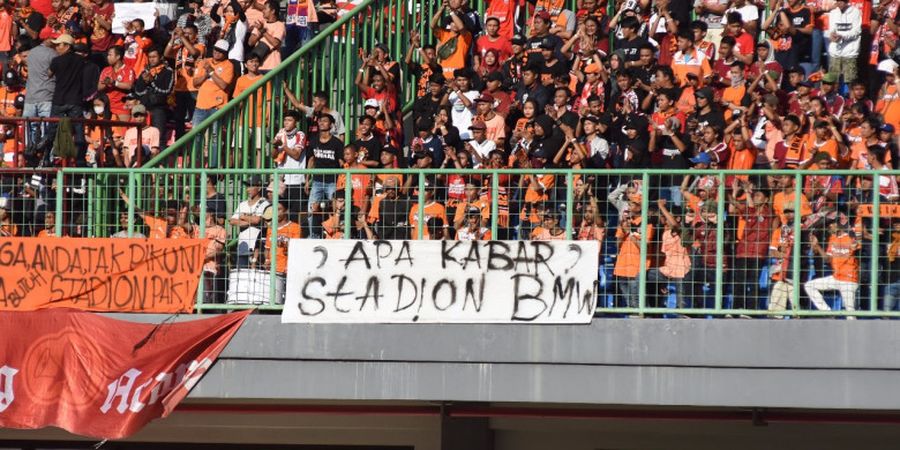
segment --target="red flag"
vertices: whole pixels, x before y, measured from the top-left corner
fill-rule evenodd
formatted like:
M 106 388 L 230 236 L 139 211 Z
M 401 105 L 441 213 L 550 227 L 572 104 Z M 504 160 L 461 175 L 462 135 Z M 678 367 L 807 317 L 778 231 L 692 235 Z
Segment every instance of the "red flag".
M 186 322 L 157 324 L 134 323 L 69 309 L 52 309 L 32 312 L 0 312 L 0 427 L 31 429 L 56 426 L 75 434 L 106 439 L 118 439 L 132 435 L 152 420 L 169 415 L 210 367 L 251 311 L 246 311 Z

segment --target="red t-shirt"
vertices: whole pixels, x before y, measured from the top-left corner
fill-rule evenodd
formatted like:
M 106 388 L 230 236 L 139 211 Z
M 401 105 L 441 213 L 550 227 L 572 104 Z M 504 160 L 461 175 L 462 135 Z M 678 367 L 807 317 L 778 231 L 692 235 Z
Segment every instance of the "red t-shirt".
M 380 93 L 371 87 L 363 91 L 362 94 L 364 100 L 374 99 L 384 106 L 384 110 L 388 113 L 393 113 L 397 107 L 397 102 L 396 97 L 388 82 L 385 87 Z
M 483 58 L 488 50 L 495 50 L 498 55 L 498 64 L 502 63 L 512 55 L 512 50 L 510 41 L 500 35 L 497 40 L 492 42 L 487 35 L 483 35 L 476 40 L 476 48 L 479 55 Z
M 90 38 L 92 51 L 97 52 L 107 51 L 113 44 L 113 37 L 110 30 L 100 27 L 97 23 L 92 23 L 93 27 Z M 93 8 L 93 12 L 94 16 L 102 17 L 105 21 L 110 22 L 114 13 L 114 5 L 110 2 L 101 7 L 94 5 Z
M 735 36 L 736 44 L 733 50 L 733 53 L 739 55 L 744 56 L 753 54 L 755 51 L 755 43 L 753 38 L 750 34 L 742 31 L 739 35 Z
M 104 89 L 103 91 L 108 97 L 110 101 L 110 111 L 115 114 L 127 114 L 128 112 L 124 104 L 124 98 L 129 91 L 112 86 Z M 101 73 L 100 80 L 104 80 L 109 78 L 118 83 L 133 83 L 135 76 L 133 70 L 124 64 L 121 69 L 116 70 L 111 66 L 105 67 Z

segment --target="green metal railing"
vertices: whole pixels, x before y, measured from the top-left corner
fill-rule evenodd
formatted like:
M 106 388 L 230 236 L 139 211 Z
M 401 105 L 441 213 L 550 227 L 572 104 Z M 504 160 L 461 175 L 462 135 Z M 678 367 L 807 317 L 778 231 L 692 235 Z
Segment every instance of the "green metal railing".
M 362 112 L 362 98 L 355 83 L 356 74 L 361 65 L 360 51 L 369 54 L 378 43 L 387 46 L 392 60 L 400 64 L 399 96 L 403 112 L 408 112 L 416 96 L 418 82 L 403 63 L 409 47 L 411 32 L 418 32 L 423 44 L 436 43 L 429 22 L 441 3 L 436 1 L 365 0 L 338 20 L 318 32 L 316 36 L 288 57 L 279 65 L 200 124 L 196 126 L 157 156 L 146 163 L 145 167 L 215 168 L 272 168 L 272 159 L 266 150 L 270 141 L 281 127 L 284 112 L 291 108 L 283 89 L 284 85 L 305 105 L 311 105 L 313 93 L 323 91 L 328 94 L 330 107 L 340 113 L 346 128 L 345 141 L 352 140 L 356 119 Z M 567 6 L 575 12 L 577 1 L 569 0 Z M 475 5 L 482 13 L 486 5 L 481 0 Z M 417 52 L 412 61 L 422 62 Z M 609 12 L 613 11 L 613 2 L 609 2 Z
M 360 51 L 370 55 L 377 43 L 387 46 L 392 60 L 402 65 L 412 29 L 419 32 L 424 44 L 433 38 L 428 23 L 439 2 L 400 2 L 388 0 L 365 0 L 339 19 L 321 30 L 308 42 L 289 56 L 276 68 L 265 74 L 256 82 L 147 163 L 145 167 L 177 166 L 184 168 L 263 168 L 272 166 L 272 156 L 266 151 L 270 141 L 281 127 L 284 113 L 292 108 L 282 88 L 287 89 L 306 106 L 311 106 L 314 92 L 325 92 L 329 98 L 329 107 L 340 113 L 347 130 L 344 140 L 351 141 L 357 118 L 362 112 L 362 97 L 355 83 L 356 71 L 361 66 Z M 403 74 L 398 82 L 402 105 L 410 106 L 415 97 L 416 83 L 403 66 Z
M 612 274 L 616 259 L 615 225 L 619 214 L 612 206 L 605 207 L 606 234 L 599 278 L 607 281 L 598 302 L 598 314 L 722 316 L 731 315 L 794 317 L 813 316 L 854 316 L 869 317 L 900 316 L 899 311 L 883 311 L 879 305 L 888 282 L 900 281 L 900 273 L 890 273 L 886 252 L 891 241 L 891 230 L 887 220 L 900 221 L 900 204 L 888 202 L 879 195 L 880 183 L 900 176 L 900 171 L 871 173 L 843 171 L 736 171 L 606 170 L 470 170 L 455 173 L 480 178 L 482 195 L 490 204 L 490 228 L 494 237 L 506 235 L 508 239 L 528 239 L 525 227 L 525 194 L 528 184 L 519 181 L 527 175 L 554 175 L 556 187 L 541 202 L 552 206 L 564 219 L 565 238 L 570 239 L 577 235 L 583 209 L 578 209 L 592 198 L 576 192 L 576 184 L 588 183 L 596 204 L 607 205 L 614 187 L 622 185 L 636 186 L 630 201 L 638 202 L 642 220 L 640 226 L 640 267 L 637 278 L 639 287 L 636 305 L 624 304 Z M 328 170 L 294 171 L 271 169 L 186 169 L 146 168 L 122 172 L 99 169 L 64 169 L 56 174 L 56 186 L 88 186 L 80 204 L 87 208 L 77 213 L 70 210 L 74 196 L 68 188 L 56 190 L 57 230 L 68 230 L 76 223 L 87 227 L 86 236 L 102 237 L 124 228 L 115 220 L 119 212 L 127 213 L 127 233 L 133 233 L 138 229 L 135 210 L 162 211 L 167 200 L 199 206 L 199 217 L 204 217 L 207 205 L 201 190 L 167 191 L 166 178 L 173 176 L 194 180 L 196 186 L 204 186 L 209 178 L 226 197 L 228 217 L 245 197 L 242 181 L 255 174 L 271 181 L 273 205 L 279 202 L 281 174 L 302 174 L 317 177 L 328 175 L 345 177 L 345 205 L 353 203 L 353 175 L 401 174 L 418 180 L 408 192 L 412 203 L 425 204 L 426 177 L 444 177 L 454 174 L 453 170 Z M 798 215 L 790 227 L 794 235 L 789 263 L 796 280 L 790 285 L 789 308 L 771 312 L 760 305 L 754 308 L 735 307 L 732 268 L 736 237 L 734 204 L 725 201 L 733 187 L 728 182 L 740 174 L 759 184 L 778 179 L 793 180 L 793 187 L 785 180 L 777 190 L 794 199 L 789 202 L 796 211 L 804 212 L 808 207 L 802 195 L 811 191 L 809 177 L 840 176 L 844 183 L 843 194 L 831 201 L 832 205 L 813 214 Z M 715 266 L 701 286 L 695 283 L 691 288 L 703 296 L 685 309 L 654 302 L 659 297 L 648 281 L 648 269 L 659 266 L 659 237 L 650 238 L 647 232 L 656 214 L 655 199 L 671 186 L 664 180 L 683 175 L 702 178 L 715 188 L 705 189 L 706 201 L 715 204 Z M 820 278 L 831 271 L 827 263 L 816 266 L 816 256 L 811 255 L 809 234 L 823 233 L 819 241 L 824 249 L 831 222 L 856 227 L 860 248 L 856 256 L 859 266 L 859 308 L 855 311 L 819 311 L 805 304 L 804 276 Z M 275 245 L 269 245 L 272 300 L 262 309 L 280 309 L 275 302 Z M 198 294 L 197 311 L 240 309 L 248 306 L 204 303 L 202 289 Z M 343 209 L 343 237 L 351 237 L 353 224 L 352 209 Z M 851 200 L 871 206 L 871 217 L 861 217 Z M 133 201 L 124 207 L 112 191 L 122 189 Z M 898 208 L 882 221 L 882 205 Z M 424 208 L 419 208 L 414 222 L 425 224 Z M 205 223 L 189 217 L 183 220 L 193 221 L 204 236 Z M 230 241 L 237 237 L 238 230 L 226 224 Z M 413 239 L 423 239 L 424 226 L 419 226 Z M 778 258 L 766 262 L 766 268 L 780 264 Z M 821 214 L 821 222 L 807 223 Z M 270 226 L 277 230 L 274 214 Z M 776 221 L 777 211 L 770 217 Z M 508 210 L 506 221 L 501 217 Z

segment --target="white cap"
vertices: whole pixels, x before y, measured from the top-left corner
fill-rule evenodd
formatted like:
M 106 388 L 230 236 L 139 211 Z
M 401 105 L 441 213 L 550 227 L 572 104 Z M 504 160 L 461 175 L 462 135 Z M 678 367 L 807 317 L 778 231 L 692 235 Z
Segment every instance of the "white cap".
M 224 39 L 219 39 L 214 45 L 214 49 L 227 53 L 229 51 L 230 47 L 228 41 Z
M 898 67 L 898 63 L 892 59 L 887 59 L 878 63 L 877 68 L 878 71 L 892 74 L 897 67 Z
M 374 99 L 369 99 L 364 102 L 364 108 L 373 107 L 371 108 L 376 108 L 376 109 L 380 107 L 380 105 L 378 101 Z

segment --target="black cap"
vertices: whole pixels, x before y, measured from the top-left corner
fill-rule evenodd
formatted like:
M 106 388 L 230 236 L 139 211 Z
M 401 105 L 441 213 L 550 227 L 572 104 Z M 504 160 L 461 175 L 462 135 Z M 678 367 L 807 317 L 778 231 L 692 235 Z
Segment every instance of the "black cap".
M 548 49 L 552 50 L 555 49 L 555 44 L 556 44 L 553 39 L 552 39 L 548 36 L 543 39 L 540 44 L 540 48 L 543 49 Z
M 600 124 L 602 122 L 601 121 L 600 117 L 593 115 L 588 115 L 583 118 L 584 121 L 588 121 L 592 122 L 596 124 Z
M 501 72 L 497 71 L 489 73 L 485 76 L 484 80 L 485 82 L 496 81 L 503 81 L 503 76 Z
M 523 45 L 527 42 L 526 41 L 521 35 L 514 35 L 511 40 L 511 44 L 514 45 Z
M 785 71 L 786 74 L 794 73 L 805 74 L 805 71 L 799 66 L 792 66 Z
M 243 184 L 247 186 L 252 186 L 259 187 L 263 186 L 264 182 L 261 176 L 259 175 L 252 175 L 248 179 L 243 181 Z

